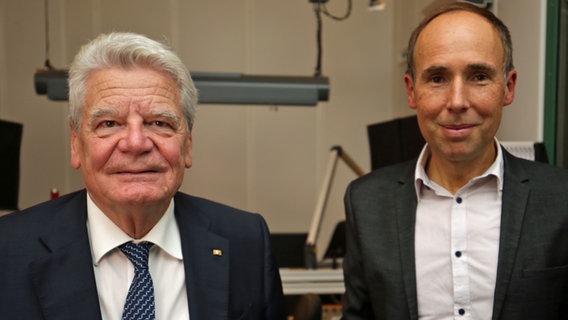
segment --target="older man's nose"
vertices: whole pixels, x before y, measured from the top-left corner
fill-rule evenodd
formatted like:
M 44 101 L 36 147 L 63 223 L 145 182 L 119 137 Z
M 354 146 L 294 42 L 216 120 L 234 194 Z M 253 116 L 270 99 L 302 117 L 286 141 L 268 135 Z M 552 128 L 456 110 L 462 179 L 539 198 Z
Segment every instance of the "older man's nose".
M 141 124 L 137 124 L 135 125 L 128 125 L 123 136 L 118 145 L 120 150 L 123 152 L 143 153 L 153 149 L 153 142 L 148 136 L 146 128 Z

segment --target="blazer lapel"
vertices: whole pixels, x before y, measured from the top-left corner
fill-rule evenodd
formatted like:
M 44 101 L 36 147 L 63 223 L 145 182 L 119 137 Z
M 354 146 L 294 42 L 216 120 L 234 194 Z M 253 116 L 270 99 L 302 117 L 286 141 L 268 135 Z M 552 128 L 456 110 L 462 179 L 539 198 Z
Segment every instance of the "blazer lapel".
M 60 320 L 69 319 L 101 319 L 100 310 L 94 275 L 89 241 L 86 226 L 86 194 L 82 191 L 69 201 L 54 217 L 51 224 L 47 226 L 45 234 L 40 238 L 50 253 L 46 256 L 35 261 L 30 264 L 30 276 L 46 319 Z
M 516 160 L 502 148 L 504 154 L 505 164 L 504 183 L 503 187 L 502 202 L 501 229 L 496 284 L 494 299 L 493 319 L 499 319 L 512 274 L 518 248 L 522 225 L 524 217 L 529 194 L 528 176 Z
M 210 230 L 210 224 L 198 206 L 186 198 L 176 197 L 175 202 L 175 214 L 180 230 L 185 269 L 186 283 L 190 315 L 191 320 L 228 319 L 230 285 L 229 280 L 229 265 L 230 249 L 228 240 L 216 234 Z
M 394 190 L 395 206 L 400 247 L 402 272 L 403 276 L 405 289 L 407 293 L 407 300 L 411 319 L 418 319 L 415 261 L 415 232 L 416 210 L 417 203 L 414 185 L 414 168 L 417 162 L 412 162 L 408 169 L 398 182 L 399 188 Z

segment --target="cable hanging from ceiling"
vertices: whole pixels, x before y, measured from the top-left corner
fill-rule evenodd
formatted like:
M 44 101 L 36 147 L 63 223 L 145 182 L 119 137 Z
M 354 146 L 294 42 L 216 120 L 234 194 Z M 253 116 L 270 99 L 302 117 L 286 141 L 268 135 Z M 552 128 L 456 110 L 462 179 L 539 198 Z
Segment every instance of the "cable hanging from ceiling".
M 326 4 L 327 0 L 310 0 L 310 2 L 313 2 L 313 7 L 316 18 L 317 27 L 316 36 L 317 54 L 315 71 L 314 72 L 314 76 L 318 77 L 322 75 L 322 53 L 323 49 L 322 44 L 322 32 L 323 30 L 322 13 L 326 16 L 334 20 L 338 21 L 342 21 L 346 19 L 351 15 L 352 9 L 352 0 L 348 0 L 348 5 L 345 14 L 342 16 L 337 16 L 331 13 L 327 9 Z
M 49 6 L 48 0 L 44 0 L 44 23 L 45 29 L 44 27 L 45 37 L 45 59 L 44 66 L 49 70 L 50 70 L 54 69 L 50 62 L 49 55 L 50 55 L 50 51 L 49 30 L 49 16 L 48 12 Z
M 346 11 L 342 16 L 338 16 L 331 13 L 327 10 L 326 4 L 329 0 L 309 0 L 313 5 L 314 12 L 316 17 L 317 28 L 316 35 L 317 52 L 316 65 L 315 69 L 314 76 L 317 77 L 321 76 L 322 72 L 322 53 L 323 49 L 322 44 L 322 33 L 323 31 L 322 14 L 332 19 L 337 21 L 341 21 L 345 20 L 350 17 L 352 10 L 352 0 L 347 0 L 347 7 Z M 381 11 L 385 9 L 386 4 L 384 0 L 370 0 L 369 7 L 369 11 Z

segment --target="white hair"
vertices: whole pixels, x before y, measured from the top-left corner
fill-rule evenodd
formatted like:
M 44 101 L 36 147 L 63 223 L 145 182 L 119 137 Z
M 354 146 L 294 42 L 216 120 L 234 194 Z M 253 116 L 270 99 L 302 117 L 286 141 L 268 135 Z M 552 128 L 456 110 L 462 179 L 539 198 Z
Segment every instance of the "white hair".
M 76 130 L 80 129 L 82 109 L 85 101 L 86 81 L 92 71 L 99 69 L 115 67 L 130 68 L 139 66 L 146 67 L 166 72 L 179 85 L 180 101 L 185 119 L 188 132 L 191 130 L 195 117 L 197 101 L 197 91 L 187 69 L 178 56 L 167 46 L 140 34 L 120 32 L 106 34 L 102 34 L 82 47 L 75 57 L 70 67 L 68 80 L 69 90 L 69 111 L 70 121 Z

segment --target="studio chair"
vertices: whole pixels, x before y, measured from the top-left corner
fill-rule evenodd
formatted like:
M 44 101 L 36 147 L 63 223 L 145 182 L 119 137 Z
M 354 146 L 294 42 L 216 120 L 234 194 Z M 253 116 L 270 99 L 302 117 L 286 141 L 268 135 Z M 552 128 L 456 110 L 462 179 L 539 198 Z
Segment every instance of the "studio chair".
M 279 268 L 302 268 L 304 265 L 304 245 L 307 237 L 307 233 L 271 233 L 270 235 L 273 254 Z
M 293 315 L 293 320 L 322 320 L 322 302 L 320 296 L 316 294 L 309 293 L 302 295 L 297 304 L 294 310 Z
M 329 243 L 326 251 L 324 255 L 324 259 L 331 259 L 332 263 L 331 266 L 334 270 L 339 267 L 339 259 L 341 259 L 345 256 L 346 250 L 345 222 L 345 220 L 341 220 L 343 221 L 338 222 L 335 228 Z

